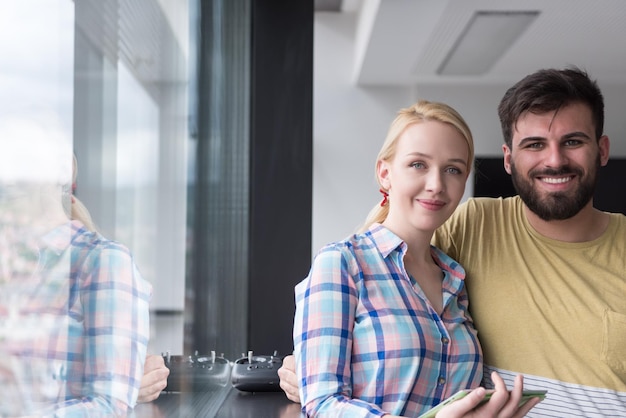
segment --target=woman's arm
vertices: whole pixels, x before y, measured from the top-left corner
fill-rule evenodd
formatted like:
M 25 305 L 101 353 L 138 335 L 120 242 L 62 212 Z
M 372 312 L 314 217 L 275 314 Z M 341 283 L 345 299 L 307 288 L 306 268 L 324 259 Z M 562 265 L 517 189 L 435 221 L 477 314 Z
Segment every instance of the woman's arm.
M 151 286 L 141 276 L 128 250 L 123 246 L 109 242 L 104 249 L 92 251 L 81 271 L 83 276 L 79 278 L 79 299 L 82 306 L 83 324 L 83 335 L 70 336 L 70 338 L 82 338 L 83 362 L 71 362 L 76 367 L 82 365 L 82 370 L 67 370 L 69 392 L 76 396 L 55 407 L 60 416 L 78 414 L 84 410 L 85 415 L 103 413 L 112 413 L 126 415 L 136 404 L 143 371 L 149 337 L 149 302 L 151 295 Z

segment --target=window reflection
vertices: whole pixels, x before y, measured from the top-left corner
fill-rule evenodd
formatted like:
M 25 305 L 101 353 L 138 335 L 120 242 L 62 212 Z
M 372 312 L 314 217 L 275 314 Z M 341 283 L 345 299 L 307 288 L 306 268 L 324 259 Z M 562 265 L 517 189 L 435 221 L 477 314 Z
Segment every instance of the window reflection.
M 44 356 L 52 346 L 78 338 L 85 329 L 85 318 L 67 315 L 72 309 L 72 252 L 62 252 L 52 269 L 42 239 L 66 221 L 49 221 L 51 208 L 70 208 L 71 190 L 85 203 L 102 235 L 126 245 L 136 264 L 128 263 L 131 277 L 143 277 L 152 287 L 150 345 L 146 351 L 182 353 L 185 269 L 188 155 L 188 117 L 189 3 L 183 0 L 4 0 L 0 17 L 0 52 L 4 58 L 0 74 L 0 217 L 0 379 L 5 389 L 0 393 L 0 416 L 30 413 L 75 396 L 88 396 L 95 387 L 81 373 L 82 382 L 72 381 L 71 363 L 65 356 Z M 54 238 L 68 244 L 75 238 L 75 233 L 69 226 Z M 79 179 L 72 185 L 72 153 L 78 157 Z M 116 354 L 120 363 L 132 363 L 137 358 L 131 352 Z M 140 329 L 142 322 L 129 311 L 127 322 Z M 132 404 L 132 389 L 118 397 Z M 80 364 L 96 364 L 104 357 L 98 356 Z M 128 375 L 135 373 L 140 365 L 134 363 Z M 146 287 L 136 284 L 138 293 L 145 293 Z M 139 354 L 145 355 L 146 347 L 138 345 Z M 63 205 L 54 207 L 51 199 Z
M 154 313 L 150 351 L 157 353 L 167 350 L 182 354 L 186 239 L 188 112 L 189 4 L 184 0 L 138 0 L 134 1 L 102 0 L 76 0 L 75 68 L 74 87 L 74 145 L 81 169 L 77 191 L 104 233 L 128 245 L 135 256 L 144 277 L 154 285 L 151 308 Z M 158 312 L 166 312 L 170 315 L 162 318 Z
M 117 137 L 116 180 L 116 222 L 115 237 L 133 248 L 134 254 L 146 277 L 156 278 L 155 266 L 158 248 L 154 244 L 157 238 L 159 155 L 159 110 L 158 106 L 130 73 L 122 62 L 118 67 L 118 104 L 117 119 L 118 133 Z
M 71 140 L 47 120 L 13 118 L 0 120 L 0 154 L 9 168 L 0 175 L 0 190 L 4 191 L 0 209 L 0 235 L 5 238 L 0 283 L 0 364 L 2 386 L 12 390 L 0 393 L 1 416 L 85 416 L 88 410 L 92 416 L 124 415 L 134 405 L 136 398 L 149 336 L 149 303 L 151 287 L 141 276 L 127 248 L 105 238 L 85 225 L 74 210 L 80 202 L 73 195 L 74 169 Z

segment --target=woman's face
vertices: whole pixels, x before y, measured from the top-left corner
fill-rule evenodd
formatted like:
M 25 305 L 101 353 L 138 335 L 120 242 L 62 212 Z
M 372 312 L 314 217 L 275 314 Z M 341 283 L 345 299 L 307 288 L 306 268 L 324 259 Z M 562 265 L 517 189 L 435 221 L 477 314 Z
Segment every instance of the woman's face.
M 470 168 L 468 161 L 469 150 L 465 138 L 451 125 L 435 121 L 428 121 L 411 125 L 402 133 L 397 142 L 395 155 L 391 161 L 379 161 L 378 172 L 381 183 L 389 192 L 389 214 L 385 222 L 387 226 L 393 226 L 396 231 L 415 229 L 432 232 L 444 223 L 455 210 L 463 195 L 466 181 Z

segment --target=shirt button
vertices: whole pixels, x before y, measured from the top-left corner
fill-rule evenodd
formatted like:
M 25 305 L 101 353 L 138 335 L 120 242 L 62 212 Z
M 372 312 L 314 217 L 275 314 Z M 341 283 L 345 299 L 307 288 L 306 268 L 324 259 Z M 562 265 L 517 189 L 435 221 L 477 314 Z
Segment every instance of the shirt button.
M 441 375 L 438 379 L 438 383 L 439 385 L 443 385 L 446 381 L 446 379 L 442 376 Z
M 444 345 L 449 343 L 449 339 L 447 337 L 443 337 L 442 336 L 441 341 Z

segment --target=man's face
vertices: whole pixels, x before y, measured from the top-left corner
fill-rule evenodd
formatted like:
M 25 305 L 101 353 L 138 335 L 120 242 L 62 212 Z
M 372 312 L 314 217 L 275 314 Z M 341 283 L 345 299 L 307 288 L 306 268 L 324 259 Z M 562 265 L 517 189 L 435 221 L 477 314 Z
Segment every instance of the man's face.
M 608 162 L 609 146 L 608 137 L 603 136 L 597 141 L 590 109 L 585 104 L 575 103 L 563 107 L 559 110 L 541 114 L 525 113 L 518 120 L 513 133 L 511 150 L 507 145 L 503 145 L 505 169 L 512 177 L 513 184 L 521 198 L 529 209 L 545 221 L 569 219 L 591 203 L 595 188 L 598 168 Z

